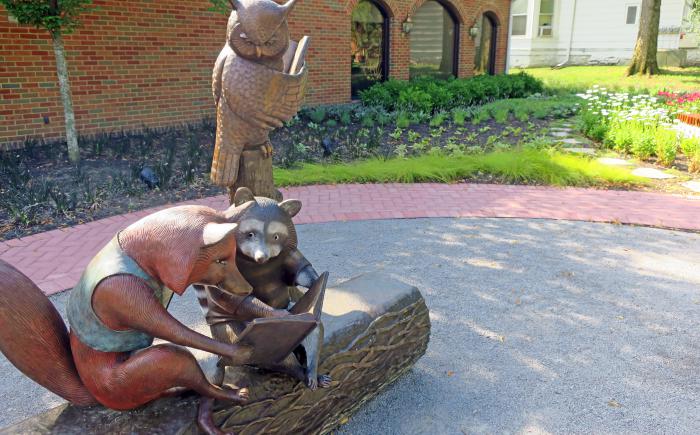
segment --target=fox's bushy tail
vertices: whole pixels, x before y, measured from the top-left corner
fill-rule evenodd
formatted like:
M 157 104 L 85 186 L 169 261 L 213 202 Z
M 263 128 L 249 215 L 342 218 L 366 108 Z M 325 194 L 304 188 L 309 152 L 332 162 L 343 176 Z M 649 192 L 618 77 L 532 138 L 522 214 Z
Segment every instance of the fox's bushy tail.
M 26 375 L 44 387 L 74 404 L 83 406 L 97 403 L 80 379 L 72 357 L 67 328 L 58 312 L 50 301 L 29 278 L 5 262 L 0 259 L 0 350 L 10 362 Z

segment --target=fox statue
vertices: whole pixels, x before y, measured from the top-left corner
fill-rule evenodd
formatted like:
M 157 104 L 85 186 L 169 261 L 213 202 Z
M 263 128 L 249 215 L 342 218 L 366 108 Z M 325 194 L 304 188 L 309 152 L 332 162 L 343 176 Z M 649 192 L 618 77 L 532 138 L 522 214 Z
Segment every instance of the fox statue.
M 193 355 L 181 346 L 187 346 L 220 355 L 238 364 L 244 364 L 252 350 L 246 346 L 218 341 L 187 328 L 168 313 L 167 307 L 173 294 L 181 295 L 190 284 L 208 285 L 244 297 L 253 290 L 236 268 L 237 223 L 228 222 L 226 213 L 202 206 L 180 206 L 157 212 L 137 221 L 120 232 L 93 258 L 71 294 L 67 310 L 70 332 L 47 297 L 24 275 L 8 264 L 0 261 L 0 350 L 22 372 L 43 386 L 76 405 L 100 404 L 116 410 L 132 409 L 162 396 L 191 389 L 203 396 L 238 403 L 246 402 L 248 393 L 246 389 L 223 388 L 208 381 Z M 151 345 L 155 337 L 171 343 Z
M 225 293 L 214 287 L 195 284 L 196 293 L 211 329 L 213 337 L 223 342 L 233 343 L 237 341 L 247 322 L 256 318 L 279 317 L 300 313 L 312 308 L 315 298 L 303 298 L 291 292 L 297 285 L 308 289 L 320 278 L 310 263 L 297 248 L 297 235 L 292 219 L 301 209 L 301 202 L 293 199 L 278 202 L 264 197 L 255 197 L 250 189 L 242 187 L 235 190 L 234 205 L 226 212 L 229 222 L 237 224 L 235 235 L 238 250 L 236 260 L 240 272 L 253 288 L 252 293 L 246 297 Z M 298 352 L 292 353 L 279 363 L 262 366 L 267 369 L 287 374 L 304 383 L 311 389 L 326 388 L 332 384 L 329 375 L 318 375 L 318 366 L 323 337 L 323 325 L 319 324 L 303 341 Z M 203 398 L 199 416 L 200 426 L 210 420 L 213 400 Z M 218 367 L 215 383 L 223 381 L 225 365 L 235 365 L 223 358 Z

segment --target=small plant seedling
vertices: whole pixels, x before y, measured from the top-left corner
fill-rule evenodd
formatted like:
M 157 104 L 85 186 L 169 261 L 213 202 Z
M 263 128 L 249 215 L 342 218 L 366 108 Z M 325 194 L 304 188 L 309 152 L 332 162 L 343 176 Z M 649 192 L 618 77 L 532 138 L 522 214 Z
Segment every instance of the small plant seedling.
M 396 140 L 400 140 L 402 136 L 403 132 L 403 129 L 402 129 L 397 126 L 395 130 L 391 133 L 389 135 L 392 139 Z

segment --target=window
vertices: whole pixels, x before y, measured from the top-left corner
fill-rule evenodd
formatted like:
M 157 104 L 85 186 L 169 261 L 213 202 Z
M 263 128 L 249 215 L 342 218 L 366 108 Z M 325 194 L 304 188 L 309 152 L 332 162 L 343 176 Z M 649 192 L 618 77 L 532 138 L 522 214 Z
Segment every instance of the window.
M 522 36 L 526 35 L 527 31 L 527 18 L 528 0 L 513 0 L 511 7 L 511 14 L 512 18 L 511 27 L 511 36 Z
M 636 23 L 637 19 L 638 7 L 637 5 L 629 5 L 631 6 L 627 6 L 626 23 L 626 24 L 631 25 L 637 24 Z
M 554 0 L 541 0 L 540 4 L 540 8 L 538 26 L 538 37 L 552 37 L 554 10 Z
M 419 76 L 432 76 L 438 78 L 447 78 L 456 74 L 456 67 L 457 63 L 456 48 L 458 44 L 458 25 L 451 12 L 436 0 L 428 0 L 416 11 L 412 18 L 413 28 L 410 34 L 410 57 L 409 74 L 411 78 Z
M 488 11 L 482 17 L 476 25 L 479 30 L 478 35 L 475 40 L 475 50 L 474 75 L 489 74 L 493 75 L 496 72 L 495 67 L 496 46 L 498 33 L 497 22 L 494 15 Z
M 351 28 L 351 88 L 352 96 L 356 97 L 360 91 L 366 89 L 375 83 L 386 79 L 388 44 L 387 46 L 388 23 L 387 16 L 377 4 L 368 0 L 360 0 L 353 10 L 351 19 L 352 23 Z

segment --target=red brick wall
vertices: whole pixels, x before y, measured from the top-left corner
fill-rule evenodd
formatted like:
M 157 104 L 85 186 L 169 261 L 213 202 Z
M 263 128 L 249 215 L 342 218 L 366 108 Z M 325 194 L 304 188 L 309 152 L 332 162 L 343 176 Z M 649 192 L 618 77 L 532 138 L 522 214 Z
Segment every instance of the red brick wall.
M 213 63 L 224 42 L 226 17 L 208 11 L 209 1 L 125 0 L 121 1 L 95 0 L 98 10 L 82 16 L 83 25 L 75 34 L 64 37 L 78 130 L 80 134 L 123 129 L 136 129 L 144 125 L 155 127 L 194 121 L 214 114 L 210 83 Z M 52 45 L 47 32 L 9 22 L 6 11 L 0 8 L 0 147 L 23 141 L 30 137 L 58 138 L 63 136 L 63 113 L 57 83 Z M 306 104 L 347 102 L 350 98 L 350 13 L 358 0 L 300 0 L 289 21 L 294 39 L 310 34 L 312 41 L 308 56 L 310 83 Z M 474 45 L 468 31 L 483 12 L 492 11 L 500 22 L 497 61 L 498 72 L 502 72 L 505 65 L 509 0 L 444 0 L 460 21 L 459 77 L 469 77 L 473 72 Z M 401 31 L 402 22 L 426 0 L 380 0 L 390 17 L 390 77 L 408 79 L 409 37 Z

